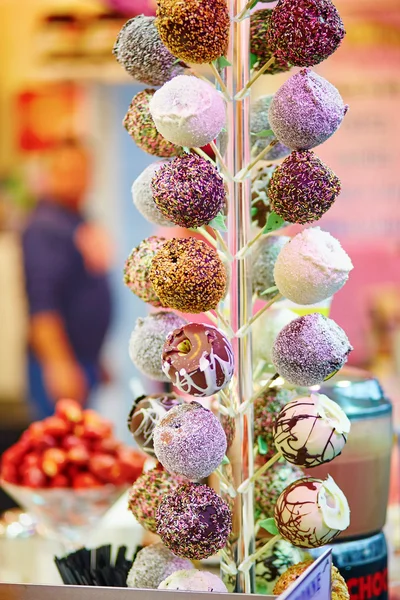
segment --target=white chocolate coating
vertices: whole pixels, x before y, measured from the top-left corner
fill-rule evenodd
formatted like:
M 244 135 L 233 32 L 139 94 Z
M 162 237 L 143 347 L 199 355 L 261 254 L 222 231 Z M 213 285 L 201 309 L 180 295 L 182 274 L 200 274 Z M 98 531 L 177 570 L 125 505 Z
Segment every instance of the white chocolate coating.
M 285 539 L 298 547 L 315 548 L 329 543 L 348 527 L 350 522 L 350 510 L 345 496 L 330 476 L 324 481 L 307 477 L 296 481 L 285 489 L 278 499 L 275 509 L 275 519 L 280 535 Z
M 276 261 L 274 269 L 274 278 L 279 290 L 286 298 L 300 305 L 307 305 L 322 301 L 330 297 L 340 289 L 346 282 L 350 272 L 353 268 L 352 262 L 337 240 L 327 232 L 323 231 L 318 227 L 303 230 L 291 239 L 281 250 Z
M 189 591 L 212 592 L 217 592 L 222 593 L 228 591 L 222 580 L 216 575 L 208 572 L 193 569 L 189 570 L 183 570 L 177 571 L 164 580 L 158 587 L 158 589 Z
M 297 398 L 285 405 L 276 418 L 274 425 L 274 444 L 288 462 L 304 467 L 313 467 L 330 461 L 340 454 L 347 440 L 350 429 L 350 421 L 339 405 L 322 394 L 313 394 L 309 396 Z

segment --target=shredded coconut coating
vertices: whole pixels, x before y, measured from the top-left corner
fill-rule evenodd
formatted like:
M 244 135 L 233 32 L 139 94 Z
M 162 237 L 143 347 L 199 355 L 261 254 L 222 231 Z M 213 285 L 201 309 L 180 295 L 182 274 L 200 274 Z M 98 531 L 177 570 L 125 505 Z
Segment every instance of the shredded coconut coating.
M 177 555 L 190 559 L 201 560 L 212 556 L 225 546 L 232 529 L 231 513 L 227 504 L 215 491 L 206 485 L 188 484 L 181 487 L 165 496 L 160 504 L 157 515 L 158 523 L 157 532 L 166 546 Z
M 161 86 L 167 81 L 184 72 L 184 65 L 176 61 L 176 57 L 166 48 L 162 42 L 155 24 L 155 17 L 139 15 L 126 22 L 118 35 L 113 51 L 118 61 L 131 76 L 143 84 L 153 86 Z
M 172 227 L 175 225 L 170 220 L 166 219 L 155 203 L 154 200 L 151 188 L 151 182 L 154 176 L 159 169 L 166 164 L 168 164 L 168 161 L 160 161 L 149 164 L 133 183 L 131 191 L 134 205 L 143 217 L 153 224 L 165 227 Z
M 296 319 L 283 328 L 275 340 L 272 351 L 272 360 L 277 371 L 289 384 L 301 386 L 310 386 L 319 384 L 336 373 L 345 363 L 352 348 L 344 331 L 332 320 L 325 317 L 319 313 L 312 313 Z
M 268 114 L 270 123 L 276 137 L 286 146 L 295 150 L 311 149 L 321 144 L 331 137 L 340 126 L 348 109 L 336 87 L 325 79 L 309 69 L 302 69 L 281 86 L 273 97 L 270 105 Z
M 268 42 L 273 53 L 279 57 L 295 66 L 306 67 L 318 64 L 327 58 L 336 51 L 345 35 L 344 25 L 336 8 L 330 0 L 280 0 L 273 10 L 269 27 L 267 32 Z
M 184 325 L 187 321 L 181 317 L 170 311 L 161 311 L 159 312 L 150 314 L 146 317 L 138 319 L 129 341 L 129 354 L 132 361 L 136 368 L 148 377 L 160 381 L 169 381 L 162 369 L 162 361 L 161 356 L 164 343 L 168 334 L 175 329 Z
M 191 238 L 173 238 L 165 243 L 161 249 L 153 259 L 150 274 L 150 280 L 163 306 L 190 313 L 196 313 L 205 312 L 215 308 L 223 297 L 226 289 L 226 273 L 224 265 L 215 250 L 202 241 Z
M 165 158 L 177 156 L 183 152 L 181 148 L 173 144 L 164 138 L 157 130 L 150 112 L 149 105 L 150 101 L 156 90 L 149 89 L 145 89 L 134 96 L 127 113 L 123 121 L 123 125 L 140 149 L 149 154 Z
M 319 219 L 333 204 L 341 189 L 340 180 L 331 169 L 327 166 L 311 151 L 294 151 L 276 169 L 271 178 L 268 189 L 268 194 L 272 208 L 282 218 L 291 223 L 305 224 Z
M 168 49 L 176 56 L 182 60 L 197 64 L 210 63 L 226 53 L 228 47 L 230 22 L 228 8 L 226 0 L 158 0 L 156 25 L 162 40 Z
M 195 154 L 187 154 L 166 164 L 156 172 L 151 184 L 152 193 L 156 206 L 167 219 L 182 227 L 191 228 L 196 228 L 209 223 L 224 208 L 226 200 L 226 194 L 224 182 L 217 169 L 207 160 Z

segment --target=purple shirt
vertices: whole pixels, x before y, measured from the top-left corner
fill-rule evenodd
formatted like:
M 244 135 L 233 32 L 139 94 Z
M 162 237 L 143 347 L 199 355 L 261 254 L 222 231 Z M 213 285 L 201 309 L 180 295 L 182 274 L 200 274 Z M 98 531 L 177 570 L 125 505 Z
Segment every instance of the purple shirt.
M 52 311 L 57 312 L 63 319 L 70 342 L 77 358 L 82 362 L 97 362 L 103 341 L 110 322 L 111 302 L 109 285 L 106 275 L 91 274 L 85 267 L 83 259 L 74 242 L 75 229 L 84 222 L 82 216 L 52 202 L 40 201 L 33 213 L 23 235 L 23 248 L 26 288 L 30 314 Z

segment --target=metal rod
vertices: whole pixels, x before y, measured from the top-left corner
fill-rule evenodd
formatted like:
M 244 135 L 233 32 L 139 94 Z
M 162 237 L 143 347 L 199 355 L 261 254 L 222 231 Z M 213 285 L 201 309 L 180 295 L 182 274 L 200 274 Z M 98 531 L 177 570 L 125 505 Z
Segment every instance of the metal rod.
M 250 24 L 248 19 L 239 23 L 234 21 L 233 17 L 245 8 L 246 0 L 228 0 L 231 16 L 230 44 L 227 58 L 232 65 L 225 70 L 225 82 L 229 95 L 233 98 L 236 92 L 245 86 L 250 76 L 249 57 L 249 46 Z M 250 100 L 247 96 L 242 102 L 232 102 L 227 104 L 227 125 L 229 141 L 225 158 L 227 168 L 230 173 L 240 172 L 251 160 L 250 135 Z M 250 240 L 250 206 L 251 196 L 250 179 L 240 182 L 229 181 L 228 244 L 230 253 L 233 257 Z M 232 541 L 228 554 L 239 566 L 255 551 L 255 533 L 253 499 L 253 489 L 251 485 L 249 491 L 235 498 Z M 231 462 L 234 484 L 236 488 L 244 481 L 253 476 L 253 406 L 248 402 L 246 410 L 239 414 L 236 420 L 237 435 L 229 456 Z M 235 332 L 246 324 L 252 315 L 252 291 L 250 267 L 248 259 L 233 261 L 230 288 L 230 325 Z M 236 363 L 235 384 L 232 388 L 232 405 L 240 405 L 249 400 L 252 395 L 252 362 L 251 339 L 250 332 L 241 339 L 232 339 Z M 235 589 L 237 593 L 255 593 L 254 568 L 236 574 Z

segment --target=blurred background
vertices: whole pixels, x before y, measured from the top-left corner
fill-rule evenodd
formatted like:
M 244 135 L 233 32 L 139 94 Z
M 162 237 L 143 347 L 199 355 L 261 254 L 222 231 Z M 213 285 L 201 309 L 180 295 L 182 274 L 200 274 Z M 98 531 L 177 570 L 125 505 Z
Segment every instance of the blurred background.
M 133 210 L 130 189 L 133 181 L 153 159 L 138 149 L 120 124 L 133 95 L 143 88 L 130 79 L 111 54 L 116 35 L 128 17 L 139 13 L 154 14 L 154 2 L 135 0 L 28 0 L 22 4 L 13 0 L 0 0 L 0 80 L 0 405 L 1 451 L 15 441 L 32 416 L 47 414 L 48 402 L 44 388 L 54 390 L 54 394 L 84 396 L 92 385 L 90 404 L 115 422 L 118 437 L 127 439 L 126 418 L 133 396 L 154 390 L 154 383 L 144 381 L 131 364 L 127 351 L 128 337 L 137 317 L 143 316 L 148 308 L 122 284 L 122 266 L 131 249 L 153 232 L 152 226 Z M 341 198 L 318 224 L 338 238 L 351 257 L 355 267 L 346 286 L 333 298 L 332 317 L 345 329 L 354 348 L 349 364 L 371 370 L 380 380 L 395 409 L 395 422 L 400 425 L 400 119 L 400 8 L 398 0 L 336 0 L 348 33 L 338 53 L 315 69 L 337 86 L 350 110 L 337 134 L 317 150 L 317 154 L 337 173 L 343 183 Z M 69 287 L 67 267 L 58 261 L 52 227 L 66 237 L 79 224 L 73 246 L 64 251 L 74 254 L 74 275 L 80 283 Z M 65 292 L 67 321 L 80 320 L 84 331 L 63 331 L 46 287 L 46 276 Z M 274 92 L 288 75 L 260 78 L 254 95 Z M 40 374 L 34 358 L 27 353 L 28 335 L 49 366 Z M 76 361 L 70 339 L 82 352 L 82 360 Z M 35 405 L 29 399 L 32 385 L 40 399 Z M 47 313 L 45 322 L 27 315 Z M 47 207 L 37 210 L 38 202 L 44 200 Z M 93 341 L 90 334 L 100 329 L 100 334 Z M 82 276 L 82 261 L 88 276 Z

